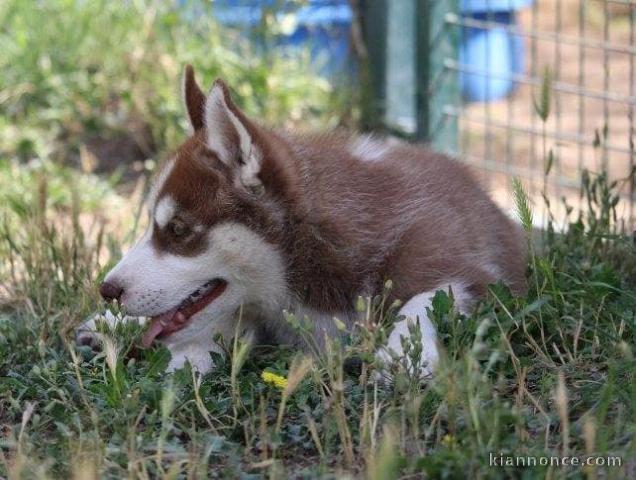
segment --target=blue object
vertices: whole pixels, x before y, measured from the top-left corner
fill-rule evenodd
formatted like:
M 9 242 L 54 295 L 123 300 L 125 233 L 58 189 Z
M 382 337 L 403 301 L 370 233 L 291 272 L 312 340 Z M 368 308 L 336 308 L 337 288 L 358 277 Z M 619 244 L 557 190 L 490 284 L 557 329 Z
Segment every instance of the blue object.
M 295 26 L 292 32 L 278 36 L 275 40 L 275 47 L 284 49 L 292 54 L 304 47 L 310 48 L 312 63 L 320 73 L 333 77 L 343 73 L 351 73 L 350 40 L 350 32 L 353 13 L 347 0 L 310 0 L 306 6 L 298 7 L 298 3 L 288 0 L 216 0 L 213 5 L 213 14 L 220 23 L 226 26 L 240 29 L 246 35 L 253 34 L 261 22 L 264 10 L 271 9 L 275 12 L 277 20 L 282 21 L 286 14 L 294 14 Z
M 524 60 L 525 52 L 523 38 L 506 30 L 511 26 L 516 28 L 516 9 L 524 8 L 532 4 L 532 0 L 462 0 L 462 16 L 466 19 L 492 22 L 501 25 L 490 28 L 462 27 L 459 60 L 463 68 L 460 77 L 464 98 L 469 101 L 488 102 L 503 98 L 511 93 L 515 88 L 514 75 L 524 74 L 525 64 Z
M 462 13 L 470 13 L 474 12 L 477 13 L 496 12 L 515 11 L 530 6 L 534 0 L 462 0 L 460 9 Z

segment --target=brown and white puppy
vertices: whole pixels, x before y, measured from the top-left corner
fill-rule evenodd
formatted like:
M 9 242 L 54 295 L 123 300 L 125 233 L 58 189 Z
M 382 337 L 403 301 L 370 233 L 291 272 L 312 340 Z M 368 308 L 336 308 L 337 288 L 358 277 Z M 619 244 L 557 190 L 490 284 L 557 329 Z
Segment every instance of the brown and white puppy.
M 184 97 L 193 132 L 158 174 L 148 199 L 150 226 L 143 236 L 106 277 L 100 291 L 107 300 L 118 299 L 130 315 L 151 319 L 142 343 L 149 345 L 157 338 L 172 351 L 171 369 L 182 367 L 186 360 L 203 373 L 213 367 L 209 352 L 220 350 L 214 339 L 217 334 L 229 340 L 236 332 L 240 310 L 241 328 L 254 343 L 264 334 L 280 343 L 302 344 L 283 319 L 284 309 L 311 320 L 319 345 L 328 336 L 337 334 L 333 316 L 351 327 L 356 320 L 355 299 L 380 293 L 387 278 L 393 281 L 392 297 L 406 301 L 386 347 L 402 354 L 401 336 L 408 335 L 407 322 L 418 319 L 423 336 L 424 360 L 431 371 L 439 358 L 435 330 L 425 311 L 435 290 L 452 287 L 459 308 L 467 311 L 473 300 L 486 292 L 487 284 L 504 279 L 516 293 L 524 290 L 525 247 L 519 229 L 495 206 L 462 165 L 438 153 L 405 144 L 387 142 L 368 136 L 349 138 L 336 135 L 296 136 L 264 127 L 246 116 L 233 102 L 225 84 L 217 80 L 206 97 L 197 84 L 190 65 L 184 75 Z M 94 338 L 94 319 L 79 329 L 78 339 L 82 344 Z

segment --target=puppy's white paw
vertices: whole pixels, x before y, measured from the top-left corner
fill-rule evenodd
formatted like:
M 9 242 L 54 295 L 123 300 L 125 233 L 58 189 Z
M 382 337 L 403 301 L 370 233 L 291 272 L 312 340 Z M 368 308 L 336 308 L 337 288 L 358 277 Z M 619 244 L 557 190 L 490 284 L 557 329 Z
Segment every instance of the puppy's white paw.
M 100 349 L 102 344 L 103 334 L 99 332 L 97 327 L 99 323 L 104 323 L 111 329 L 117 322 L 117 318 L 112 312 L 107 311 L 103 313 L 96 313 L 78 327 L 75 329 L 75 341 L 77 346 L 87 346 L 94 350 Z
M 88 346 L 95 350 L 100 350 L 103 339 L 103 335 L 99 330 L 99 325 L 105 325 L 109 330 L 113 331 L 120 322 L 135 322 L 142 324 L 146 322 L 146 317 L 137 317 L 116 315 L 107 309 L 105 312 L 95 314 L 78 327 L 75 332 L 75 340 L 77 346 Z
M 413 297 L 400 309 L 399 314 L 403 319 L 396 322 L 388 340 L 388 344 L 377 352 L 376 357 L 387 366 L 391 366 L 393 362 L 393 356 L 397 357 L 398 362 L 402 369 L 415 374 L 423 379 L 430 378 L 435 372 L 439 359 L 439 353 L 436 330 L 427 313 L 432 306 L 432 301 L 437 289 L 418 294 Z M 455 300 L 455 306 L 461 313 L 467 313 L 471 307 L 474 299 L 463 283 L 458 281 L 453 281 L 439 289 L 446 290 L 450 287 Z M 410 343 L 410 353 L 405 351 L 402 342 L 403 337 Z M 419 356 L 413 354 L 413 348 L 419 349 L 421 345 L 421 352 Z M 386 372 L 386 368 L 378 374 L 381 378 Z M 417 357 L 415 366 L 411 357 Z M 417 339 L 413 337 L 412 332 L 416 333 Z M 390 355 L 391 350 L 394 355 Z
M 439 353 L 435 331 L 419 326 L 422 336 L 418 343 L 421 343 L 421 353 L 414 362 L 410 355 L 404 350 L 403 341 L 410 342 L 415 341 L 409 333 L 408 324 L 409 321 L 412 325 L 417 325 L 412 319 L 408 318 L 397 323 L 396 324 L 389 338 L 387 345 L 380 348 L 376 353 L 376 358 L 380 366 L 376 378 L 384 381 L 391 371 L 391 367 L 396 367 L 400 370 L 414 375 L 423 380 L 431 378 L 434 373 L 439 360 Z M 410 349 L 419 348 L 419 345 L 411 344 Z
M 439 354 L 436 329 L 429 318 L 427 312 L 427 307 L 431 307 L 431 300 L 435 291 L 421 293 L 413 297 L 400 309 L 399 314 L 403 318 L 396 322 L 385 347 L 382 347 L 376 354 L 376 358 L 385 366 L 379 373 L 380 377 L 386 375 L 395 358 L 400 369 L 417 376 L 422 379 L 430 378 L 434 372 L 439 360 Z M 410 347 L 405 351 L 403 344 L 403 338 Z M 418 350 L 422 350 L 418 356 L 413 352 Z

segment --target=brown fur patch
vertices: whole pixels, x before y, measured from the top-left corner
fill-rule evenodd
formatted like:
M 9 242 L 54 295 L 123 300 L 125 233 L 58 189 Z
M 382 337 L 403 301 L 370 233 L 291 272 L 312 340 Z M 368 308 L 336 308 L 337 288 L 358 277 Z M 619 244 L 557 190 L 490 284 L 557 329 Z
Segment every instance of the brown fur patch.
M 206 233 L 213 225 L 226 221 L 238 222 L 260 230 L 272 230 L 265 212 L 259 205 L 256 198 L 244 190 L 233 185 L 233 172 L 205 145 L 205 132 L 195 132 L 195 134 L 182 144 L 177 151 L 172 171 L 159 191 L 158 201 L 168 194 L 176 204 L 179 218 L 187 224 L 192 233 L 181 238 L 175 238 L 168 230 L 170 222 L 162 229 L 155 223 L 153 231 L 153 241 L 158 250 L 185 256 L 195 256 L 206 248 Z
M 200 130 L 204 128 L 204 115 L 206 98 L 204 94 L 201 90 L 196 81 L 194 71 L 191 65 L 186 65 L 184 76 L 184 85 L 183 90 L 184 100 L 191 124 L 195 131 Z

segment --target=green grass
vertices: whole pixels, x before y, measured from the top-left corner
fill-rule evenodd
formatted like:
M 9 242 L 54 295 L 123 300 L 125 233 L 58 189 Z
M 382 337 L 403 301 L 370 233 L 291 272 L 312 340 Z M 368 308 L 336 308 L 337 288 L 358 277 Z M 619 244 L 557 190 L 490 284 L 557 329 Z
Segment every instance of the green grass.
M 27 2 L 20 0 L 6 0 L 0 3 L 0 103 L 0 155 L 26 161 L 36 158 L 80 166 L 89 170 L 98 166 L 90 154 L 95 140 L 127 144 L 136 158 L 157 160 L 156 155 L 176 146 L 188 126 L 182 110 L 180 79 L 185 63 L 196 65 L 198 79 L 207 92 L 215 78 L 222 77 L 236 92 L 242 108 L 259 120 L 287 126 L 297 125 L 302 118 L 302 126 L 334 125 L 341 120 L 349 102 L 343 105 L 344 95 L 336 94 L 329 82 L 311 72 L 307 55 L 288 59 L 276 51 L 258 52 L 235 32 L 220 29 L 213 19 L 209 1 L 188 1 L 185 9 L 170 1 L 106 1 L 57 0 L 48 2 Z M 263 25 L 263 39 L 275 34 Z
M 108 235 L 86 234 L 80 224 L 83 208 L 89 210 L 92 191 L 76 193 L 68 200 L 50 201 L 45 187 L 26 177 L 35 193 L 18 208 L 6 208 L 1 232 L 2 276 L 5 301 L 0 317 L 0 475 L 16 478 L 67 478 L 70 474 L 116 478 L 257 477 L 317 476 L 338 477 L 345 473 L 373 478 L 409 477 L 425 474 L 431 477 L 569 477 L 602 475 L 621 479 L 634 469 L 636 421 L 634 337 L 636 326 L 636 250 L 633 239 L 615 233 L 612 224 L 615 193 L 603 176 L 585 176 L 584 192 L 594 213 L 575 215 L 564 235 L 548 229 L 528 268 L 528 297 L 514 299 L 503 285 L 495 285 L 472 317 L 464 318 L 452 310 L 452 299 L 439 291 L 432 314 L 445 349 L 438 376 L 422 385 L 397 369 L 392 383 L 374 382 L 373 347 L 387 334 L 373 321 L 395 314 L 378 298 L 359 302 L 368 320 L 353 339 L 331 345 L 326 354 L 309 362 L 284 348 L 260 347 L 248 357 L 239 342 L 228 346 L 228 356 L 217 358 L 218 370 L 200 379 L 187 369 L 172 375 L 162 373 L 170 354 L 163 349 L 138 349 L 139 331 L 132 326 L 113 333 L 99 355 L 73 345 L 72 326 L 99 306 L 93 286 L 104 269 L 101 259 L 109 244 Z M 489 464 L 489 453 L 497 455 L 621 456 L 623 466 L 593 470 L 567 467 L 492 468 Z M 285 391 L 263 381 L 264 370 L 289 378 Z M 531 215 L 521 187 L 515 184 L 517 203 L 526 224 Z M 362 358 L 362 367 L 351 367 L 347 358 Z M 48 205 L 45 215 L 35 215 L 41 205 Z

